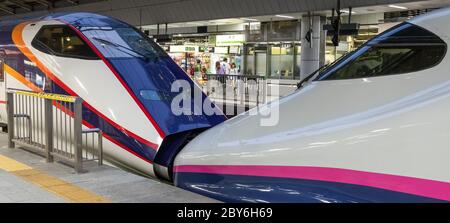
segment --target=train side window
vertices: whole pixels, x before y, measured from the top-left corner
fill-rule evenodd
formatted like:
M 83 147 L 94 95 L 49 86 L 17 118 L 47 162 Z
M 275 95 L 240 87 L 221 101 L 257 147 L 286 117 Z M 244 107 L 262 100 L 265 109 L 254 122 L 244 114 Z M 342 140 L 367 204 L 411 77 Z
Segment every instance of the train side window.
M 47 26 L 43 26 L 36 36 L 32 42 L 32 46 L 38 50 L 45 53 L 50 54 L 61 57 L 75 58 L 79 59 L 96 60 L 100 59 L 90 47 L 83 39 L 79 37 L 77 33 L 69 27 L 65 25 L 49 25 Z
M 408 23 L 403 24 L 375 38 L 345 58 L 340 62 L 329 68 L 319 76 L 318 80 L 336 80 L 360 78 L 366 78 L 380 76 L 402 74 L 416 72 L 434 67 L 440 63 L 445 56 L 447 51 L 447 47 L 444 41 L 434 34 L 422 28 Z

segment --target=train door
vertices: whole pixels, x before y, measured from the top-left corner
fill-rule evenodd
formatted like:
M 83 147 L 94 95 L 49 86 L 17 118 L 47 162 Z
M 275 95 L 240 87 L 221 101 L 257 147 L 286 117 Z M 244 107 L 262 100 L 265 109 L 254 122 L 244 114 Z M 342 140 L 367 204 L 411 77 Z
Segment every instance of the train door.
M 5 61 L 5 57 L 6 55 L 4 50 L 0 50 L 0 123 L 6 123 L 7 118 L 6 117 L 6 81 L 4 65 Z

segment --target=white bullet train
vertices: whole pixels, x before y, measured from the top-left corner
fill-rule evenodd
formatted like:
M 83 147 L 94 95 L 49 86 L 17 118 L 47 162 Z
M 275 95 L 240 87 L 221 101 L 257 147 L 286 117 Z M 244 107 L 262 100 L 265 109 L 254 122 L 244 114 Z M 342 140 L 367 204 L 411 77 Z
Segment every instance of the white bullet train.
M 280 114 L 278 125 L 266 127 L 259 125 L 266 116 L 243 114 L 204 132 L 190 142 L 175 159 L 174 177 L 176 186 L 227 202 L 407 202 L 450 202 L 450 55 L 447 50 L 450 40 L 450 9 L 441 9 L 401 24 L 377 36 L 358 49 L 322 71 L 301 89 L 293 94 L 281 99 L 279 103 L 263 106 L 262 109 L 277 108 Z
M 447 46 L 450 40 L 450 9 L 443 9 L 399 25 L 374 38 L 360 48 L 318 74 L 300 90 L 276 103 L 263 106 L 259 110 L 278 109 L 280 115 L 277 125 L 266 127 L 260 125 L 265 116 L 246 113 L 228 121 L 217 109 L 215 115 L 197 114 L 176 116 L 171 110 L 171 84 L 177 80 L 187 80 L 194 89 L 196 85 L 158 46 L 133 27 L 115 19 L 95 14 L 83 13 L 57 14 L 45 17 L 0 22 L 0 62 L 4 64 L 5 79 L 0 78 L 0 120 L 5 118 L 5 89 L 10 88 L 73 95 L 83 98 L 83 125 L 103 129 L 105 153 L 114 161 L 143 174 L 173 180 L 176 186 L 226 202 L 450 202 L 450 164 L 450 64 Z M 204 94 L 201 101 L 210 102 Z
M 83 126 L 89 128 L 98 128 L 103 130 L 104 151 L 109 160 L 117 165 L 147 176 L 157 176 L 157 172 L 169 179 L 167 170 L 171 170 L 174 157 L 184 144 L 201 131 L 223 122 L 226 118 L 218 108 L 213 108 L 216 115 L 174 115 L 171 111 L 172 99 L 177 96 L 171 91 L 173 82 L 184 79 L 192 88 L 197 88 L 194 83 L 171 59 L 159 46 L 133 26 L 109 17 L 87 13 L 66 13 L 37 18 L 27 18 L 0 22 L 0 61 L 2 69 L 0 81 L 0 122 L 6 123 L 6 89 L 17 89 L 77 96 L 83 98 Z M 205 95 L 201 95 L 202 102 L 210 102 Z

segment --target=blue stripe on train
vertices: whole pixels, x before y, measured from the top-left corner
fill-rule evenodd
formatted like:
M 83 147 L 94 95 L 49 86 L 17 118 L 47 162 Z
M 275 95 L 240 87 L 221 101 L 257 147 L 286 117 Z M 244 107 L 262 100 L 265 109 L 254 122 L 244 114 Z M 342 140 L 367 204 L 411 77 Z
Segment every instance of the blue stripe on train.
M 283 203 L 436 203 L 447 202 L 441 200 L 392 191 L 364 186 L 340 183 L 309 180 L 268 177 L 205 174 L 201 173 L 181 173 L 175 173 L 175 182 L 176 186 L 225 202 L 260 202 Z

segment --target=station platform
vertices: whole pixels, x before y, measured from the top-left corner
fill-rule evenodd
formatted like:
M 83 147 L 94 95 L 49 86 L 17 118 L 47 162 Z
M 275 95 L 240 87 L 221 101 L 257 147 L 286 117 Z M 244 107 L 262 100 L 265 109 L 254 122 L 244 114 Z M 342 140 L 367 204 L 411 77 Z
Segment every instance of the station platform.
M 216 203 L 217 201 L 192 193 L 158 181 L 142 177 L 108 165 L 98 166 L 96 163 L 86 164 L 85 169 L 89 172 L 81 174 L 76 174 L 73 168 L 67 166 L 59 163 L 46 163 L 45 158 L 20 149 L 10 149 L 7 145 L 7 135 L 0 133 L 0 203 Z

